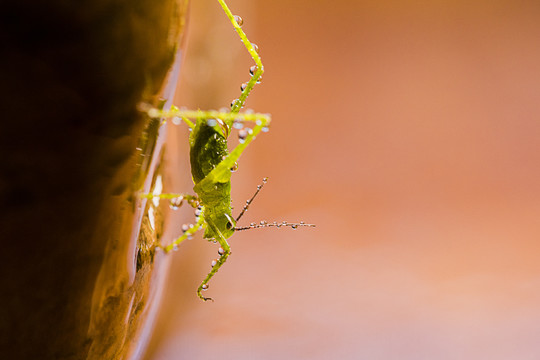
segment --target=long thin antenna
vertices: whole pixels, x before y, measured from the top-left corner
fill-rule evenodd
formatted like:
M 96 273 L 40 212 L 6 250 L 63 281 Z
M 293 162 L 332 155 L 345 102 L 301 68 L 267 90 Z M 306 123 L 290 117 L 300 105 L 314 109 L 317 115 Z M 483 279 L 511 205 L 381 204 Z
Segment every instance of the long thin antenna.
M 296 229 L 299 227 L 314 227 L 317 225 L 313 224 L 307 224 L 303 222 L 295 223 L 289 223 L 285 221 L 279 222 L 275 222 L 269 223 L 263 220 L 259 224 L 253 223 L 250 224 L 250 226 L 242 227 L 238 228 L 238 227 L 233 230 L 237 231 L 246 230 L 258 228 L 271 227 L 275 227 L 279 228 L 283 226 L 288 226 L 292 228 L 292 229 Z
M 251 204 L 254 199 L 258 194 L 264 185 L 268 180 L 268 178 L 266 176 L 263 180 L 262 184 L 258 185 L 257 188 L 256 192 L 254 194 L 250 199 L 246 201 L 246 205 L 244 205 L 243 209 L 235 220 L 236 220 L 237 223 L 238 221 L 248 209 L 250 204 Z M 238 228 L 237 228 L 235 229 L 240 229 Z

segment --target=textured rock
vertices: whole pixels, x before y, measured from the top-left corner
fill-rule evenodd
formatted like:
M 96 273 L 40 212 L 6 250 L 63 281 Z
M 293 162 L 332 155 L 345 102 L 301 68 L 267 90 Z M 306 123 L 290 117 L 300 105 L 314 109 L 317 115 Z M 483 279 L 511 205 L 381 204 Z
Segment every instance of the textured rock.
M 126 346 L 140 323 L 138 316 L 144 309 L 149 277 L 153 267 L 155 231 L 143 230 L 136 247 L 140 251 L 129 254 L 136 201 L 134 194 L 147 174 L 138 151 L 154 133 L 146 131 L 149 122 L 137 110 L 136 105 L 142 100 L 151 101 L 160 88 L 175 54 L 178 37 L 181 32 L 186 1 L 178 0 L 47 1 L 39 2 L 18 0 L 3 3 L 0 15 L 0 37 L 2 44 L 0 60 L 0 107 L 2 111 L 0 142 L 2 149 L 0 179 L 0 237 L 4 255 L 1 262 L 0 359 L 51 359 L 120 358 L 126 356 Z M 126 268 L 136 266 L 136 276 L 130 276 Z

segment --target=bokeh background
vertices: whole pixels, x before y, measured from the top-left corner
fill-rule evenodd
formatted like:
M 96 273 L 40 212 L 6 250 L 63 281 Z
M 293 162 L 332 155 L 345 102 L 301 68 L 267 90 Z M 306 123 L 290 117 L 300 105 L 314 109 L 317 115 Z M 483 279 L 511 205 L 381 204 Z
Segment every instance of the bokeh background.
M 247 223 L 264 219 L 315 222 L 317 229 L 273 229 L 246 231 L 231 237 L 232 256 L 211 283 L 207 295 L 216 299 L 215 303 L 202 303 L 194 293 L 217 254 L 217 246 L 198 239 L 184 243 L 173 259 L 161 311 L 146 359 L 540 359 L 540 1 L 494 1 L 264 0 L 228 0 L 232 12 L 242 16 L 249 39 L 258 44 L 266 71 L 262 82 L 249 97 L 247 107 L 274 115 L 270 133 L 259 136 L 241 158 L 239 171 L 233 174 L 233 199 L 239 209 L 266 175 L 270 180 L 243 220 Z M 248 80 L 251 61 L 216 0 L 193 0 L 183 72 L 175 104 L 192 108 L 218 109 L 238 97 L 240 84 Z M 170 180 L 173 192 L 191 190 L 185 126 L 170 128 L 169 160 L 178 177 Z M 191 213 L 174 215 L 190 220 Z

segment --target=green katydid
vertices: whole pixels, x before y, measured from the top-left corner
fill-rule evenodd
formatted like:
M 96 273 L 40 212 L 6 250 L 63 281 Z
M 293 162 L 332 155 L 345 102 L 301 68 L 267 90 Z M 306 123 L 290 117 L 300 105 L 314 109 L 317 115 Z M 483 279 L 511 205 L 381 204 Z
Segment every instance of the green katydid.
M 251 113 L 239 113 L 253 87 L 260 82 L 264 69 L 256 45 L 250 43 L 241 27 L 243 19 L 233 15 L 223 0 L 218 1 L 256 64 L 250 68 L 251 79 L 241 87 L 242 92 L 240 97 L 232 102 L 230 112 L 219 111 L 198 111 L 180 110 L 174 107 L 169 111 L 160 111 L 152 108 L 148 112 L 151 117 L 183 119 L 192 131 L 189 138 L 191 170 L 196 196 L 184 194 L 145 194 L 141 196 L 149 198 L 157 196 L 164 199 L 170 199 L 172 204 L 178 206 L 185 200 L 196 209 L 197 222 L 193 225 L 184 227 L 184 234 L 162 249 L 168 252 L 177 248 L 180 243 L 198 231 L 204 229 L 204 238 L 219 243 L 221 247 L 218 252 L 220 257 L 212 262 L 212 269 L 200 285 L 197 291 L 198 297 L 205 301 L 213 299 L 202 296 L 201 291 L 208 289 L 208 282 L 226 261 L 231 251 L 227 239 L 236 231 L 256 228 L 289 226 L 295 229 L 302 226 L 314 227 L 314 224 L 280 222 L 268 223 L 264 221 L 245 227 L 237 227 L 236 224 L 245 212 L 266 181 L 266 177 L 251 199 L 247 201 L 239 215 L 235 219 L 232 215 L 230 192 L 231 184 L 231 172 L 236 168 L 238 159 L 245 149 L 256 137 L 259 133 L 267 131 L 271 120 L 269 114 Z M 239 144 L 229 153 L 227 146 L 227 140 L 233 128 L 239 129 Z M 253 128 L 244 128 L 244 123 L 254 123 Z

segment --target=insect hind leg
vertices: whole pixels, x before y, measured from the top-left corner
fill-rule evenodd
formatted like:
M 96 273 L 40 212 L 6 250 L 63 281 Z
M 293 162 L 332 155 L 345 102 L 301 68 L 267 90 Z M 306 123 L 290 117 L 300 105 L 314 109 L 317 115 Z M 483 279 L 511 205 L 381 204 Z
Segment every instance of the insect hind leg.
M 240 98 L 233 103 L 231 111 L 233 113 L 237 113 L 243 106 L 250 92 L 263 75 L 264 69 L 261 59 L 255 46 L 249 40 L 239 24 L 237 22 L 235 17 L 230 10 L 224 0 L 217 0 L 223 9 L 247 50 L 256 64 L 251 78 L 242 92 Z
M 202 291 L 208 289 L 208 284 L 210 280 L 217 272 L 223 264 L 224 264 L 231 253 L 230 246 L 226 240 L 221 234 L 217 228 L 213 223 L 209 222 L 208 224 L 214 231 L 216 235 L 215 240 L 220 244 L 221 248 L 219 252 L 220 256 L 218 259 L 214 260 L 213 264 L 212 269 L 205 278 L 200 285 L 197 291 L 197 294 L 200 299 L 204 301 L 213 301 L 213 298 L 202 296 Z

